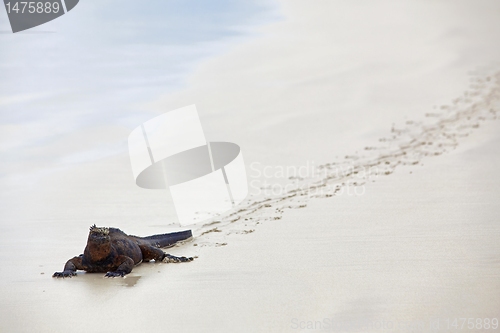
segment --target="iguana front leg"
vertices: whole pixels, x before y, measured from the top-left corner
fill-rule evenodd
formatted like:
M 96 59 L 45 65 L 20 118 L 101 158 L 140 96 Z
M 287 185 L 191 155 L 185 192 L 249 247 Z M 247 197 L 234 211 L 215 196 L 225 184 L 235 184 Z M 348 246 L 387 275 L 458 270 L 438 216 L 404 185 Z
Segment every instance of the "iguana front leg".
M 123 277 L 124 275 L 129 274 L 132 270 L 134 266 L 134 262 L 132 258 L 122 255 L 118 255 L 120 256 L 117 256 L 113 263 L 113 266 L 118 268 L 116 270 L 112 271 L 108 271 L 105 276 L 106 277 L 115 277 L 119 276 Z
M 83 270 L 85 269 L 82 263 L 83 254 L 80 255 L 80 256 L 72 258 L 73 259 L 68 260 L 64 267 L 64 268 L 63 272 L 55 272 L 52 277 L 58 277 L 56 278 L 63 277 L 71 277 L 76 275 L 76 271 L 79 270 Z

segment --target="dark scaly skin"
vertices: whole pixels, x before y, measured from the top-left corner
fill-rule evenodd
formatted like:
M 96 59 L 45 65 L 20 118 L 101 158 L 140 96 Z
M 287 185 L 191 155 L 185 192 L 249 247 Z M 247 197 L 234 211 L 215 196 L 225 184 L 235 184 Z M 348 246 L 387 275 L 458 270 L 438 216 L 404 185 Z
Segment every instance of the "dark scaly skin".
M 153 240 L 135 236 L 128 235 L 116 228 L 98 228 L 94 225 L 90 229 L 88 240 L 84 253 L 67 261 L 62 272 L 55 272 L 52 277 L 68 277 L 75 276 L 77 270 L 82 270 L 92 273 L 106 273 L 106 277 L 124 276 L 130 273 L 135 265 L 139 264 L 143 261 L 155 260 L 157 262 L 163 261 L 170 262 L 185 262 L 192 261 L 194 258 L 178 257 L 172 256 L 159 249 L 161 238 L 169 235 L 159 235 L 150 237 L 160 237 Z

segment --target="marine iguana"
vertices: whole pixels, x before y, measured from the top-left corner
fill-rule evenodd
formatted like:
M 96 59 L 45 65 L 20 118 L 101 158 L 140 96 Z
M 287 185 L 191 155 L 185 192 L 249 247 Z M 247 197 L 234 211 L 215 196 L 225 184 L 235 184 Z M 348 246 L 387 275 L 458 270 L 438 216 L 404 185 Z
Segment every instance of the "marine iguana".
M 155 260 L 157 262 L 161 261 L 172 262 L 185 262 L 192 261 L 193 257 L 176 257 L 165 253 L 160 248 L 173 246 L 176 242 L 188 239 L 192 237 L 191 230 L 166 234 L 155 235 L 147 237 L 139 237 L 125 234 L 124 232 L 117 228 L 98 227 L 94 224 L 90 229 L 88 240 L 84 253 L 67 261 L 62 272 L 55 272 L 52 277 L 68 277 L 75 276 L 77 270 L 84 270 L 88 272 L 106 273 L 105 277 L 110 277 L 123 276 L 130 273 L 135 265 L 139 264 L 143 261 Z

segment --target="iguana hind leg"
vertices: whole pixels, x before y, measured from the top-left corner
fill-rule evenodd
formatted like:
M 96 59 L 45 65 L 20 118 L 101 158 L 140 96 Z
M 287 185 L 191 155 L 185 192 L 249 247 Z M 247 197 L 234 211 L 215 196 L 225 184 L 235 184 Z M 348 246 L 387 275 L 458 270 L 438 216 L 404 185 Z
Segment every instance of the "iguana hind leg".
M 193 260 L 192 256 L 188 258 L 184 257 L 178 257 L 167 254 L 160 249 L 156 247 L 149 245 L 139 245 L 143 256 L 143 261 L 147 261 L 154 260 L 157 262 L 163 261 L 164 262 L 171 263 L 188 262 Z
M 165 252 L 164 252 L 160 249 L 151 245 L 139 245 L 139 247 L 142 253 L 143 261 L 147 262 L 148 261 L 153 260 L 158 261 L 156 262 L 162 261 L 165 256 Z
M 188 262 L 193 260 L 193 258 L 191 257 L 179 257 L 173 256 L 169 254 L 166 254 L 164 259 L 162 260 L 165 262 L 169 263 L 173 263 Z

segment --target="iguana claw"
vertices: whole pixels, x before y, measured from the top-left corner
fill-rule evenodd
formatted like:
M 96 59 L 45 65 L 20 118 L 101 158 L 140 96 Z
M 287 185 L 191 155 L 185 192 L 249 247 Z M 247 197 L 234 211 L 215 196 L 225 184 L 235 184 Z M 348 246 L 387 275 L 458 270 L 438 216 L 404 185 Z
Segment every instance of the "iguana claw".
M 163 262 L 169 263 L 173 263 L 188 262 L 193 260 L 193 258 L 191 257 L 178 257 L 167 254 L 166 254 L 163 260 Z
M 62 277 L 62 278 L 76 276 L 76 273 L 72 271 L 65 271 L 61 272 L 55 272 L 52 277 L 56 277 L 58 278 Z
M 105 276 L 106 277 L 122 277 L 126 274 L 123 272 L 107 272 Z

